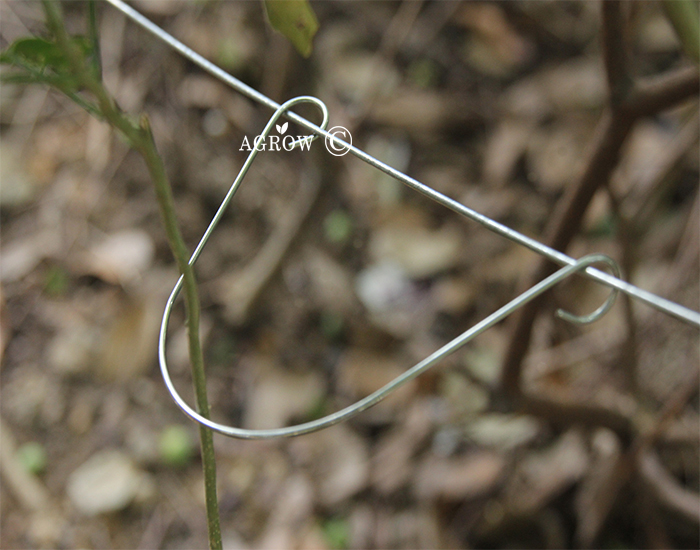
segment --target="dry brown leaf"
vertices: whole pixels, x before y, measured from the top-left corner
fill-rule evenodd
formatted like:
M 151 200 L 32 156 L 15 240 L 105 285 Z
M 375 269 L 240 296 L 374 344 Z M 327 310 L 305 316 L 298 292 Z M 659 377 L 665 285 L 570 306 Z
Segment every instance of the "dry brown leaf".
M 306 463 L 316 486 L 319 499 L 323 505 L 333 506 L 351 497 L 364 489 L 368 483 L 369 473 L 369 453 L 366 441 L 346 425 L 343 424 L 293 440 L 289 450 L 301 461 Z
M 576 111 L 597 109 L 603 104 L 607 93 L 603 67 L 599 59 L 590 57 L 581 57 L 569 61 L 563 64 L 543 69 L 531 76 L 523 78 L 514 83 L 503 95 L 503 105 L 506 111 L 514 115 L 537 119 L 541 119 L 554 113 L 566 113 Z
M 458 547 L 445 544 L 441 536 L 443 530 L 440 525 L 439 515 L 433 507 L 429 506 L 418 509 L 410 509 L 397 512 L 389 510 L 377 510 L 373 542 L 366 547 L 372 548 L 423 549 L 446 548 Z
M 61 374 L 75 374 L 87 370 L 91 365 L 98 345 L 101 332 L 95 325 L 81 319 L 71 321 L 67 320 L 64 326 L 54 337 L 49 345 L 47 353 L 47 361 L 54 370 Z
M 480 445 L 494 447 L 506 451 L 523 445 L 535 438 L 540 430 L 540 424 L 531 417 L 527 416 L 495 413 L 488 413 L 480 416 L 468 424 L 465 429 L 468 438 Z
M 425 90 L 417 90 L 409 88 L 401 88 L 385 99 L 377 100 L 367 118 L 377 124 L 402 129 L 419 139 L 426 140 L 426 134 L 457 128 L 462 130 L 473 126 L 483 118 L 476 105 L 467 99 L 464 94 L 448 94 Z
M 397 69 L 380 57 L 365 52 L 361 53 L 337 56 L 333 63 L 329 65 L 326 77 L 328 84 L 336 90 L 341 96 L 354 102 L 360 103 L 367 99 L 369 92 L 374 97 L 388 97 L 392 96 L 401 79 Z M 382 75 L 382 79 L 377 79 L 377 75 Z
M 533 514 L 547 505 L 550 501 L 576 482 L 584 475 L 588 466 L 588 455 L 582 435 L 576 431 L 570 431 L 565 434 L 551 447 L 543 451 L 531 453 L 517 464 L 516 470 L 506 490 L 507 507 L 516 515 L 524 515 Z
M 319 249 L 310 247 L 304 251 L 304 265 L 311 277 L 312 291 L 319 306 L 326 310 L 341 314 L 349 313 L 355 303 L 352 278 L 347 269 Z
M 42 260 L 60 250 L 61 242 L 54 228 L 46 230 L 40 230 L 29 236 L 15 240 L 3 245 L 2 250 L 2 262 L 0 262 L 0 282 L 7 283 L 18 281 L 33 271 Z
M 415 468 L 413 457 L 428 435 L 433 425 L 431 418 L 431 403 L 426 400 L 420 400 L 413 403 L 405 418 L 405 422 L 395 428 L 379 441 L 372 460 L 372 482 L 379 492 L 385 494 L 392 493 L 407 483 Z
M 345 352 L 341 357 L 336 367 L 338 386 L 339 391 L 355 400 L 365 397 L 390 382 L 405 371 L 392 357 L 371 352 L 371 351 L 354 348 Z M 409 382 L 373 408 L 385 413 L 405 404 L 415 389 L 415 382 Z
M 208 75 L 192 74 L 185 77 L 179 85 L 177 92 L 180 102 L 185 106 L 203 109 L 219 107 L 226 93 L 225 85 Z
M 149 234 L 142 230 L 134 229 L 129 229 L 109 235 L 91 247 L 85 256 L 84 262 L 86 271 L 110 283 L 125 285 L 144 275 L 151 265 L 155 251 L 155 246 Z
M 183 0 L 135 0 L 135 3 L 141 12 L 147 13 L 158 16 L 171 16 L 176 14 L 181 11 L 186 2 Z
M 83 515 L 90 516 L 117 511 L 123 509 L 142 495 L 144 491 L 154 491 L 154 485 L 149 475 L 138 468 L 130 457 L 118 450 L 108 450 L 97 453 L 71 473 L 68 479 L 66 491 L 73 504 Z
M 483 495 L 495 488 L 500 479 L 506 464 L 500 454 L 486 451 L 479 451 L 468 455 L 454 458 L 443 458 L 429 455 L 418 467 L 414 479 L 414 492 L 417 498 L 424 499 L 443 499 L 451 501 L 470 499 Z
M 97 367 L 99 374 L 109 380 L 128 380 L 141 375 L 155 362 L 156 356 L 157 336 L 160 328 L 161 312 L 161 305 L 159 300 L 143 297 L 133 297 L 125 295 L 125 299 L 120 311 L 112 321 L 106 333 L 97 358 Z
M 575 506 L 577 518 L 576 539 L 581 546 L 585 548 L 591 547 L 604 523 L 615 500 L 622 484 L 626 483 L 627 477 L 622 474 L 629 473 L 630 462 L 621 451 L 619 442 L 614 434 L 608 430 L 600 429 L 593 436 L 593 448 L 594 454 L 592 463 L 581 483 L 575 499 Z
M 431 289 L 431 293 L 438 310 L 453 314 L 459 314 L 464 312 L 474 303 L 477 293 L 474 283 L 465 277 L 449 277 L 440 279 Z
M 539 188 L 547 192 L 559 191 L 569 183 L 573 178 L 579 165 L 583 159 L 583 152 L 590 137 L 591 128 L 582 120 L 573 120 L 568 123 L 564 123 L 546 130 L 539 130 L 528 142 L 527 161 L 529 172 L 529 176 Z
M 534 45 L 519 35 L 508 21 L 502 8 L 496 4 L 473 2 L 463 4 L 456 17 L 456 22 L 473 31 L 475 35 L 472 40 L 468 42 L 467 57 L 476 67 L 484 72 L 498 76 L 507 75 L 514 69 L 525 62 L 532 56 Z
M 655 53 L 669 53 L 678 51 L 680 44 L 676 33 L 668 18 L 660 10 L 646 17 L 637 30 L 635 40 L 637 46 L 643 51 Z
M 309 521 L 313 511 L 313 490 L 310 482 L 303 474 L 297 474 L 290 477 L 284 485 L 276 500 L 276 504 L 272 510 L 260 542 L 255 546 L 261 550 L 292 550 L 296 548 L 298 543 L 297 536 L 305 524 Z
M 7 208 L 19 207 L 24 206 L 33 201 L 40 189 L 37 180 L 25 170 L 22 161 L 21 149 L 7 139 L 3 139 L 0 143 L 0 157 L 2 161 L 0 165 L 0 206 Z
M 650 120 L 642 120 L 635 125 L 631 132 L 626 144 L 623 154 L 614 176 L 617 191 L 625 196 L 625 201 L 638 203 L 648 196 L 650 190 L 649 186 L 655 184 L 655 178 L 649 178 L 649 174 L 658 173 L 658 167 L 668 162 L 669 153 L 675 152 L 674 142 L 682 144 L 694 141 L 693 134 L 697 136 L 697 126 L 682 130 L 680 137 L 677 130 Z M 687 135 L 691 139 L 678 139 Z
M 549 99 L 559 111 L 564 112 L 585 109 L 597 109 L 603 104 L 607 93 L 603 66 L 599 57 L 582 57 L 570 61 L 539 74 Z
M 464 245 L 464 241 L 460 232 L 454 227 L 445 227 L 436 231 L 414 226 L 409 227 L 399 224 L 383 226 L 374 231 L 370 243 L 370 253 L 377 259 L 381 258 L 395 261 L 402 267 L 411 278 L 419 279 L 428 278 L 458 265 L 460 260 L 460 250 Z
M 324 394 L 324 386 L 320 376 L 316 372 L 300 373 L 284 372 L 277 368 L 273 368 L 259 378 L 249 395 L 248 404 L 245 414 L 244 426 L 250 429 L 267 429 L 283 427 L 293 419 L 307 414 L 317 404 Z
M 486 182 L 497 187 L 502 187 L 509 183 L 515 173 L 516 165 L 525 153 L 530 139 L 534 130 L 534 121 L 527 119 L 506 119 L 497 125 L 489 137 L 484 155 L 483 177 Z
M 375 228 L 369 244 L 370 254 L 378 261 L 392 261 L 401 266 L 410 277 L 419 279 L 432 276 L 458 265 L 460 261 L 460 251 L 465 246 L 461 226 L 445 225 L 438 229 L 433 229 L 428 214 L 413 207 L 397 205 L 391 209 L 385 211 L 382 222 Z

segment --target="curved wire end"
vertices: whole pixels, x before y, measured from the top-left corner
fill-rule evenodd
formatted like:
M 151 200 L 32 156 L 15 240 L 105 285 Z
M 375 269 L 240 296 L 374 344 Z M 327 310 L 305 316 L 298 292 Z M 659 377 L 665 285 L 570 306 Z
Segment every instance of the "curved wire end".
M 559 318 L 571 323 L 581 325 L 593 323 L 601 318 L 611 309 L 615 302 L 618 294 L 618 289 L 612 289 L 605 302 L 597 309 L 593 312 L 587 315 L 575 315 L 562 309 L 558 309 L 555 315 Z M 592 254 L 583 257 L 576 262 L 576 271 L 580 271 L 595 263 L 604 263 L 609 266 L 615 277 L 619 279 L 621 274 L 618 263 L 607 255 L 599 254 Z
M 322 111 L 323 119 L 319 127 L 323 130 L 327 130 L 329 119 L 329 112 L 324 102 L 317 98 L 312 96 L 300 96 L 286 102 L 277 110 L 273 119 L 276 121 L 279 116 L 286 113 L 293 106 L 300 103 L 313 103 Z M 313 141 L 320 137 L 318 134 L 312 134 L 307 136 L 303 136 L 293 141 L 289 150 L 292 150 L 298 147 L 302 147 L 306 146 L 308 148 Z

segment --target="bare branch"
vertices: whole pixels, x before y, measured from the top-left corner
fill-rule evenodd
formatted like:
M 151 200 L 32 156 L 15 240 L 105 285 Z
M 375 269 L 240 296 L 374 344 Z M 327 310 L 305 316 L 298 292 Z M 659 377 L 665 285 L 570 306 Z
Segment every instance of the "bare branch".
M 623 103 L 632 86 L 632 80 L 629 70 L 629 62 L 626 41 L 624 36 L 625 20 L 620 0 L 607 0 L 602 2 L 602 42 L 603 56 L 610 95 L 611 106 L 614 108 Z
M 626 448 L 631 442 L 636 430 L 632 419 L 615 410 L 598 405 L 561 401 L 527 394 L 523 394 L 519 399 L 519 410 L 525 413 L 542 418 L 556 425 L 570 426 L 575 425 L 606 427 L 615 432 L 620 438 Z
M 636 85 L 625 102 L 625 110 L 635 117 L 650 116 L 669 108 L 685 100 L 692 98 L 697 98 L 700 91 L 700 76 L 696 68 L 690 67 L 681 69 L 673 73 L 643 80 Z
M 546 242 L 553 248 L 563 251 L 577 233 L 588 205 L 599 187 L 607 181 L 618 162 L 620 150 L 632 126 L 632 121 L 627 117 L 618 113 L 613 114 L 609 112 L 603 118 L 594 137 L 592 151 L 578 180 L 568 188 L 567 192 L 558 204 L 548 228 Z M 533 324 L 543 301 L 539 299 L 526 304 L 515 316 L 515 325 L 504 361 L 501 379 L 501 385 L 506 394 L 515 395 L 520 394 L 520 381 L 523 358 L 528 351 Z M 528 288 L 543 279 L 553 272 L 553 264 L 548 260 L 544 259 L 539 262 L 533 276 L 527 281 Z

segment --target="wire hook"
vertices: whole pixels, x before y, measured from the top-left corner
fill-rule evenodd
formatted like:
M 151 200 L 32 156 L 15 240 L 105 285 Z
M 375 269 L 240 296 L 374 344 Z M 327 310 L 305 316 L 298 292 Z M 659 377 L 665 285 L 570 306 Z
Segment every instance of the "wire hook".
M 568 322 L 581 325 L 595 322 L 607 313 L 613 305 L 619 292 L 618 288 L 612 288 L 608 297 L 604 303 L 597 309 L 593 312 L 587 315 L 579 316 L 573 314 L 562 309 L 558 309 L 554 315 Z M 585 257 L 593 260 L 594 263 L 604 263 L 608 265 L 612 271 L 615 277 L 619 279 L 621 275 L 620 269 L 618 264 L 608 256 L 600 254 L 594 254 Z
M 173 306 L 184 282 L 181 276 L 169 296 L 162 319 L 159 340 L 159 363 L 165 384 L 173 400 L 187 416 L 211 430 L 233 438 L 246 439 L 266 439 L 295 436 L 313 432 L 334 425 L 360 413 L 382 400 L 405 383 L 415 378 L 462 347 L 474 338 L 559 282 L 595 263 L 606 263 L 618 277 L 619 269 L 617 263 L 609 257 L 601 254 L 593 254 L 584 257 L 562 268 L 508 303 L 372 394 L 341 410 L 319 419 L 293 426 L 262 430 L 238 428 L 213 421 L 204 417 L 191 408 L 179 394 L 175 388 L 168 369 L 166 357 L 166 343 L 168 326 Z M 191 258 L 190 265 L 194 264 L 225 209 L 257 154 L 256 149 L 252 150 Z M 612 307 L 617 295 L 617 289 L 613 290 L 603 305 L 589 315 L 579 317 L 559 309 L 557 315 L 565 320 L 579 324 L 592 322 L 599 319 Z M 324 124 L 327 123 L 327 110 L 320 100 L 310 97 L 299 97 L 287 102 L 278 109 L 268 123 L 262 135 L 266 136 L 279 117 L 285 110 L 298 103 L 310 102 L 319 106 L 324 114 Z

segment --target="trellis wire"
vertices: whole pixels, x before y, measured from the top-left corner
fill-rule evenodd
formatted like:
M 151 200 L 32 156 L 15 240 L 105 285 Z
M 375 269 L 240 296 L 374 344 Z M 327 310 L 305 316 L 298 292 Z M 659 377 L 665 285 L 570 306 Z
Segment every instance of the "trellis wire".
M 194 420 L 215 431 L 231 437 L 246 439 L 257 439 L 294 436 L 318 430 L 338 423 L 370 407 L 447 356 L 453 353 L 475 337 L 560 281 L 578 272 L 612 288 L 613 292 L 602 306 L 588 316 L 578 317 L 560 310 L 557 314 L 569 322 L 586 323 L 595 321 L 608 311 L 619 291 L 693 326 L 700 327 L 700 313 L 694 311 L 621 280 L 618 265 L 610 258 L 603 255 L 592 255 L 576 260 L 467 207 L 386 164 L 326 131 L 329 117 L 325 104 L 317 98 L 306 96 L 295 98 L 281 105 L 230 75 L 192 50 L 120 0 L 106 0 L 130 18 L 203 69 L 241 93 L 275 111 L 261 134 L 264 140 L 280 116 L 285 116 L 314 133 L 351 152 L 360 159 L 455 212 L 484 226 L 488 229 L 539 254 L 564 267 L 532 287 L 377 391 L 354 404 L 320 419 L 295 426 L 266 430 L 250 430 L 224 425 L 205 418 L 192 409 L 177 392 L 169 374 L 165 350 L 168 325 L 173 306 L 182 288 L 183 277 L 178 280 L 167 302 L 162 321 L 159 342 L 159 358 L 162 374 L 168 390 L 179 407 Z M 195 263 L 249 169 L 258 152 L 257 148 L 253 148 L 192 255 L 190 265 Z M 303 102 L 316 104 L 323 113 L 323 120 L 320 127 L 289 110 L 293 106 Z M 591 267 L 591 263 L 605 263 L 615 272 L 613 276 Z
M 159 361 L 162 375 L 169 393 L 183 412 L 196 421 L 221 434 L 242 439 L 264 439 L 295 436 L 316 431 L 343 421 L 367 409 L 385 398 L 399 387 L 410 381 L 441 360 L 459 349 L 475 337 L 562 280 L 594 263 L 603 262 L 609 265 L 615 275 L 619 277 L 619 267 L 615 261 L 605 255 L 590 255 L 579 260 L 573 265 L 564 267 L 538 284 L 532 287 L 398 377 L 365 398 L 339 411 L 313 421 L 298 425 L 276 429 L 254 430 L 234 427 L 215 422 L 201 415 L 189 406 L 176 390 L 169 373 L 166 354 L 167 332 L 172 309 L 183 285 L 184 277 L 180 276 L 167 301 L 162 320 L 159 338 Z M 259 152 L 258 148 L 253 148 L 191 256 L 189 264 L 194 266 L 211 235 L 217 226 Z M 302 103 L 312 103 L 319 107 L 323 114 L 322 128 L 328 123 L 328 113 L 324 104 L 316 97 L 302 96 L 286 102 L 277 109 L 261 133 L 261 139 L 266 139 L 280 116 L 293 106 Z M 581 324 L 591 323 L 605 314 L 612 307 L 618 291 L 614 289 L 604 304 L 590 315 L 576 316 L 562 310 L 557 311 L 558 316 L 570 322 Z
M 291 111 L 284 113 L 288 118 L 319 136 L 332 141 L 339 146 L 346 148 L 355 156 L 447 208 L 484 226 L 488 229 L 539 254 L 560 265 L 575 265 L 575 259 L 540 242 L 524 235 L 440 193 L 434 189 L 399 171 L 314 124 L 308 120 Z M 242 94 L 263 105 L 275 110 L 281 108 L 278 103 L 232 76 L 194 51 L 125 3 L 121 0 L 106 0 L 135 22 L 163 41 L 198 66 Z M 700 328 L 700 313 L 635 286 L 618 278 L 589 267 L 583 272 L 589 277 L 601 283 L 618 290 L 646 304 L 692 325 Z

